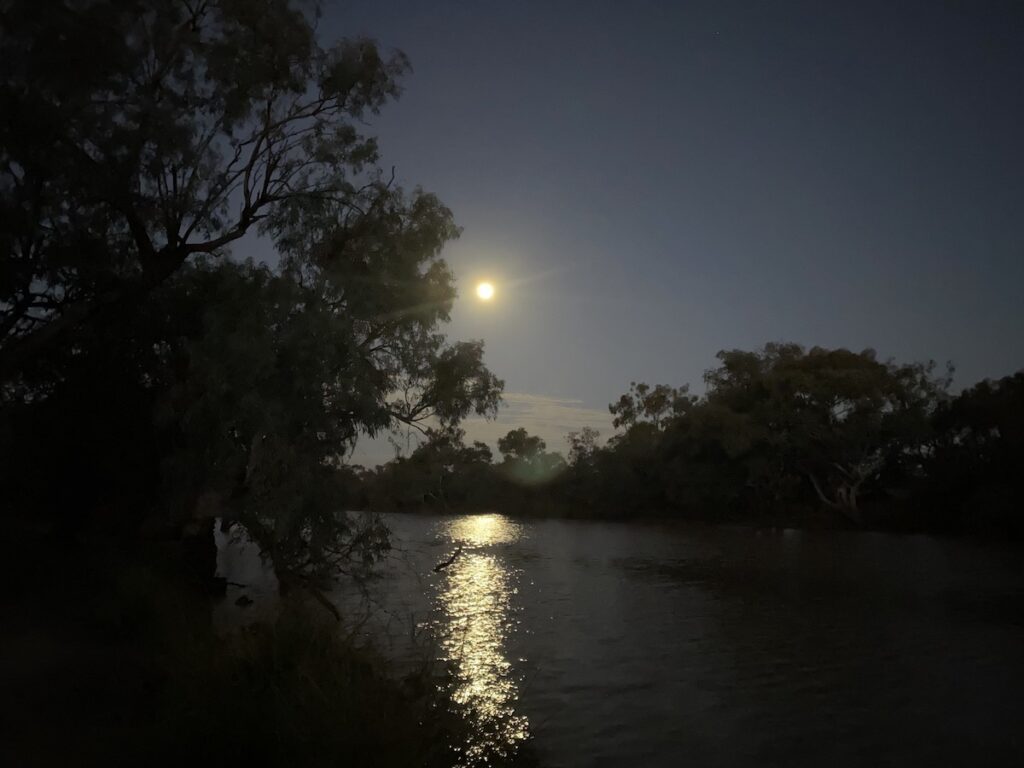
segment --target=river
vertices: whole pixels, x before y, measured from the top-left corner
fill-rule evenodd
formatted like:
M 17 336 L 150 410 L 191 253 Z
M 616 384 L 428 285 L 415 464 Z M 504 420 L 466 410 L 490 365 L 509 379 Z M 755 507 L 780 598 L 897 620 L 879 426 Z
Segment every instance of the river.
M 492 515 L 388 515 L 396 549 L 364 593 L 342 588 L 333 596 L 351 617 L 362 616 L 361 630 L 402 662 L 428 654 L 451 666 L 456 699 L 478 726 L 462 762 L 479 766 L 527 740 L 546 766 L 715 766 L 1024 765 L 1024 559 L 1019 548 L 918 536 L 518 519 Z M 459 550 L 449 567 L 433 570 Z

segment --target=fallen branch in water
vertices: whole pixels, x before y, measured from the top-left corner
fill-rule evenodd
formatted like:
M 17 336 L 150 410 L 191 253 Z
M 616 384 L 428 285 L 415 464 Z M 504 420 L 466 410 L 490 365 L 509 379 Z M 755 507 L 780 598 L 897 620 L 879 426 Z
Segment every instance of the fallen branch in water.
M 452 564 L 462 551 L 462 545 L 460 545 L 451 556 L 450 558 L 438 564 L 433 568 L 434 572 L 439 572 Z

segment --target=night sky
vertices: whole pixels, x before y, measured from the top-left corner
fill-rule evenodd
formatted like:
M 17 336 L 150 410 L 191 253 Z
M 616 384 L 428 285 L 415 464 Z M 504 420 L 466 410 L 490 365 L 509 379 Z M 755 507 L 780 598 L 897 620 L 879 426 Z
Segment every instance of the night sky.
M 958 387 L 1024 368 L 1024 3 L 856 3 L 355 2 L 329 5 L 321 25 L 324 39 L 365 34 L 409 54 L 414 69 L 401 100 L 372 121 L 386 165 L 394 164 L 400 183 L 430 189 L 452 208 L 465 234 L 444 253 L 459 277 L 460 294 L 449 331 L 453 338 L 483 338 L 490 367 L 506 381 L 509 405 L 497 425 L 470 424 L 468 437 L 493 437 L 521 424 L 559 448 L 562 433 L 588 423 L 610 433 L 606 405 L 636 380 L 702 387 L 702 375 L 721 348 L 752 349 L 773 340 L 877 350 L 881 356 L 956 363 Z M 499 293 L 491 304 L 478 303 L 472 288 L 481 277 L 494 280 Z

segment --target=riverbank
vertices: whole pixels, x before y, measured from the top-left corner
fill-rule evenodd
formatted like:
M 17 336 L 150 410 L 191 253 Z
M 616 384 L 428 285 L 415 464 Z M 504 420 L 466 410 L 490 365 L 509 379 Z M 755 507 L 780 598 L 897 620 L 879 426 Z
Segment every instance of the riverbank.
M 210 617 L 214 599 L 181 579 L 182 551 L 179 543 L 96 536 L 65 540 L 23 529 L 4 566 L 5 583 L 17 586 L 4 597 L 4 622 L 0 635 L 4 736 L 0 749 L 0 764 L 24 766 L 177 765 L 189 764 L 447 766 L 455 764 L 468 727 L 452 705 L 437 666 L 399 679 L 373 648 L 346 640 L 339 624 L 327 612 L 295 595 L 282 602 L 278 616 L 228 631 L 216 631 Z M 533 765 L 525 753 L 513 764 Z
M 1004 517 L 987 519 L 981 506 L 971 515 L 953 520 L 936 521 L 933 511 L 922 505 L 867 505 L 863 511 L 863 519 L 859 524 L 833 511 L 813 504 L 795 505 L 785 509 L 759 510 L 745 514 L 739 510 L 710 508 L 699 513 L 663 508 L 628 508 L 618 511 L 602 506 L 589 506 L 550 498 L 541 492 L 533 499 L 524 493 L 513 504 L 490 499 L 484 505 L 471 502 L 460 503 L 374 506 L 369 510 L 377 514 L 470 515 L 491 512 L 526 520 L 570 520 L 600 522 L 713 526 L 733 526 L 761 530 L 837 531 L 868 532 L 904 535 L 922 535 L 985 541 L 1008 541 L 1024 543 L 1024 525 L 1012 524 Z

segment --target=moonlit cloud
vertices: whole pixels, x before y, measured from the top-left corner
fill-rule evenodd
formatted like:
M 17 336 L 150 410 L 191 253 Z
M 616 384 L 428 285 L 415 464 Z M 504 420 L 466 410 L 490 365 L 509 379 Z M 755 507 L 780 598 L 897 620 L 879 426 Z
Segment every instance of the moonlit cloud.
M 600 430 L 602 442 L 613 434 L 612 418 L 608 410 L 588 407 L 581 400 L 550 397 L 536 394 L 511 392 L 503 394 L 503 404 L 496 420 L 491 421 L 478 417 L 468 418 L 462 423 L 467 442 L 482 441 L 490 445 L 497 455 L 497 440 L 511 430 L 523 427 L 532 435 L 540 436 L 546 443 L 548 450 L 558 451 L 566 456 L 568 449 L 567 434 L 587 426 Z M 361 441 L 353 458 L 354 463 L 372 466 L 394 458 L 395 450 L 386 438 Z M 407 442 L 404 436 L 398 440 L 405 451 Z M 414 448 L 416 443 L 414 436 L 408 445 Z
M 611 414 L 606 409 L 598 409 L 585 406 L 581 400 L 558 398 L 526 393 L 506 393 L 503 397 L 504 403 L 496 421 L 490 421 L 480 418 L 467 419 L 463 425 L 468 441 L 479 440 L 495 447 L 498 438 L 503 436 L 510 430 L 523 427 L 531 434 L 540 436 L 547 444 L 549 450 L 567 452 L 566 434 L 589 426 L 600 430 L 603 439 L 610 437 L 613 431 Z

